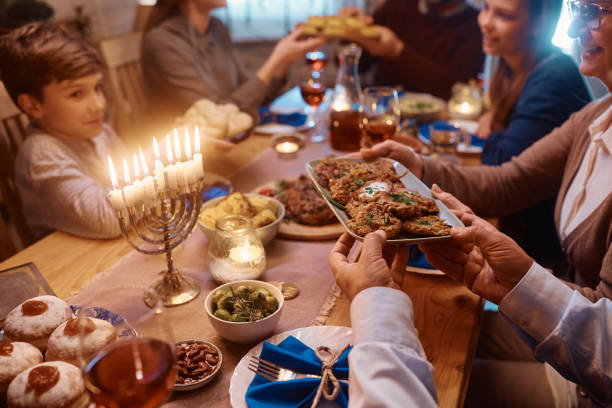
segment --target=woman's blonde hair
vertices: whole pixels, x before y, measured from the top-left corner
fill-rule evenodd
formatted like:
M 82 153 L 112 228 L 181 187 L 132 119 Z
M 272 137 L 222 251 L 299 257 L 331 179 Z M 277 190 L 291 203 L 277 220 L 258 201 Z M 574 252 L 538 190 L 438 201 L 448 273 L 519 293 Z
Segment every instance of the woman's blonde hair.
M 491 131 L 502 130 L 508 126 L 510 117 L 529 75 L 534 68 L 552 49 L 552 40 L 558 21 L 563 3 L 562 0 L 523 0 L 529 11 L 529 24 L 533 32 L 533 41 L 529 41 L 530 47 L 527 53 L 528 54 L 520 71 L 514 73 L 502 58 L 491 82 L 489 94 L 491 102 L 492 120 Z

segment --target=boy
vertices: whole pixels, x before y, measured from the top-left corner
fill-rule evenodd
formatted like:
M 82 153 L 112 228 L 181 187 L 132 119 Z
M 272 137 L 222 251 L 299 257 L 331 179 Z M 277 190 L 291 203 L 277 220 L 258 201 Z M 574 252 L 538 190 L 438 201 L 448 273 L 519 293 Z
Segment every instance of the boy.
M 110 185 L 106 156 L 116 154 L 125 155 L 125 149 L 121 141 L 109 126 L 104 123 L 106 103 L 103 87 L 102 63 L 96 51 L 83 40 L 54 25 L 34 23 L 18 28 L 0 38 L 0 74 L 9 94 L 16 105 L 28 115 L 32 122 L 27 138 L 19 150 L 15 163 L 15 180 L 24 208 L 24 214 L 34 236 L 38 238 L 56 229 L 87 238 L 114 238 L 121 234 L 114 212 L 106 198 Z

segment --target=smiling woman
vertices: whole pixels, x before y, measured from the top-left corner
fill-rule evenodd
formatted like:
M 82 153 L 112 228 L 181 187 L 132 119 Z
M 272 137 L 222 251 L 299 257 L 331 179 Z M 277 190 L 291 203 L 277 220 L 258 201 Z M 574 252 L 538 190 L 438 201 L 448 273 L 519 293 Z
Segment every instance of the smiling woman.
M 112 238 L 121 234 L 112 209 L 106 198 L 109 187 L 106 171 L 106 156 L 124 152 L 123 144 L 110 127 L 104 124 L 106 101 L 103 90 L 102 64 L 97 52 L 84 41 L 55 26 L 43 24 L 29 24 L 0 37 L 0 70 L 3 81 L 13 101 L 28 115 L 32 122 L 27 138 L 19 150 L 15 163 L 15 180 L 24 208 L 24 215 L 33 234 L 37 238 L 55 229 L 90 238 Z

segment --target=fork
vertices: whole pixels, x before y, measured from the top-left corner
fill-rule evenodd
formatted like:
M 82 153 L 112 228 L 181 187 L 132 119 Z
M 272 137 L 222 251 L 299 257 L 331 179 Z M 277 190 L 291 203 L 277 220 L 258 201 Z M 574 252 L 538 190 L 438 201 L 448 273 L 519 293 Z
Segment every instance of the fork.
M 255 355 L 249 355 L 249 362 L 248 369 L 257 374 L 270 381 L 287 381 L 296 379 L 311 378 L 316 378 L 321 379 L 321 375 L 305 374 L 299 373 L 283 367 L 281 367 L 269 361 L 262 359 Z

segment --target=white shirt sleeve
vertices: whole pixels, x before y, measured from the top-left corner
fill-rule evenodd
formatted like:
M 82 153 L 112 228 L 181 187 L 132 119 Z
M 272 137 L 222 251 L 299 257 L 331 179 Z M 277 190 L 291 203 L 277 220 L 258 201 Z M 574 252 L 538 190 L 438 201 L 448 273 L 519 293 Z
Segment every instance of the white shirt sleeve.
M 597 403 L 607 406 L 612 403 L 612 301 L 604 297 L 593 303 L 578 292 L 574 291 L 535 262 L 522 280 L 500 302 L 500 311 L 510 320 L 523 339 L 534 348 L 535 357 L 541 361 L 547 362 L 566 378 L 580 385 Z
M 433 368 L 426 358 L 415 329 L 413 321 L 413 308 L 410 298 L 404 293 L 398 290 L 382 287 L 373 287 L 360 292 L 353 300 L 351 306 L 351 317 L 353 332 L 354 347 L 349 354 L 349 407 L 399 407 L 403 408 L 412 407 L 424 408 L 437 406 L 437 398 L 433 380 Z

